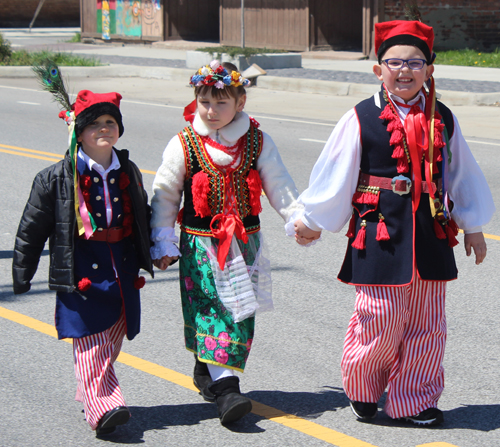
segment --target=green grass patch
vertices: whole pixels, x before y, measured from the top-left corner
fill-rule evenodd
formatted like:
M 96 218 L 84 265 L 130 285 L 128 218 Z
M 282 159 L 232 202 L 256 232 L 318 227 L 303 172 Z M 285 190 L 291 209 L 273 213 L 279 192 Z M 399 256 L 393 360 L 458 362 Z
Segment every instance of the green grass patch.
M 461 50 L 455 50 L 436 52 L 437 57 L 435 63 L 438 65 L 447 65 L 470 66 L 500 68 L 500 48 L 496 48 L 493 52 L 481 52 L 469 49 Z
M 25 50 L 18 51 L 13 51 L 10 56 L 0 60 L 0 65 L 7 66 L 30 66 L 35 64 L 39 64 L 46 59 L 50 59 L 60 66 L 98 66 L 102 65 L 99 60 L 92 58 L 85 58 L 73 55 L 70 53 L 56 53 L 49 51 L 33 52 L 29 52 Z
M 76 33 L 71 39 L 66 42 L 68 42 L 72 43 L 81 42 L 81 33 Z
M 219 60 L 223 53 L 227 54 L 231 57 L 233 57 L 241 55 L 245 57 L 249 57 L 255 55 L 269 53 L 285 53 L 289 51 L 285 50 L 281 50 L 262 48 L 241 47 L 227 46 L 222 46 L 218 47 L 205 47 L 196 49 L 196 51 L 205 52 L 211 54 L 216 54 Z

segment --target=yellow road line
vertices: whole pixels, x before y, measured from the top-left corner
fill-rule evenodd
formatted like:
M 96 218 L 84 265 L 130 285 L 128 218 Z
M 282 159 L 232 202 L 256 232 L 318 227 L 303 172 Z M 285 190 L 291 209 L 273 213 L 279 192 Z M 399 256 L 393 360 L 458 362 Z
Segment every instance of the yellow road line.
M 304 419 L 281 411 L 275 408 L 260 403 L 252 400 L 253 407 L 252 412 L 260 416 L 307 435 L 324 441 L 338 447 L 377 447 L 373 445 Z M 192 378 L 157 364 L 153 363 L 132 355 L 121 352 L 118 358 L 119 362 L 154 376 L 158 377 L 196 392 L 199 391 L 193 386 Z M 17 312 L 1 307 L 0 308 L 0 317 L 7 319 L 35 330 L 55 338 L 57 338 L 57 332 L 53 326 Z M 71 344 L 72 340 L 66 340 L 65 341 Z
M 21 156 L 51 161 L 56 162 L 63 158 L 64 155 L 30 149 L 0 144 L 0 153 L 1 152 Z M 37 155 L 32 155 L 21 153 L 23 152 L 27 152 L 44 155 L 48 155 L 52 157 L 58 157 L 56 158 L 49 158 Z M 156 171 L 146 170 L 140 169 L 141 172 L 147 174 L 156 175 Z M 1 148 L 14 149 L 15 151 L 6 150 Z M 18 150 L 20 152 L 14 152 Z

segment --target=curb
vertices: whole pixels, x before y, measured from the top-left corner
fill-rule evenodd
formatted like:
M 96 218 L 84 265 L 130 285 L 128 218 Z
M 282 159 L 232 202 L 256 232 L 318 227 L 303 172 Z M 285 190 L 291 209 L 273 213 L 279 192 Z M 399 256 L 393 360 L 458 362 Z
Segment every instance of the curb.
M 363 84 L 296 78 L 279 77 L 266 75 L 258 78 L 256 84 L 257 88 L 302 93 L 308 93 L 337 96 L 369 97 L 379 90 L 379 86 L 375 84 Z M 163 67 L 148 67 L 113 64 L 108 66 L 86 67 L 64 67 L 64 73 L 76 77 L 135 77 L 161 79 L 175 81 L 186 81 L 193 74 L 191 69 Z M 500 92 L 490 93 L 472 93 L 440 90 L 441 98 L 448 106 L 491 106 L 500 104 Z M 5 66 L 0 68 L 0 77 L 32 77 L 33 73 L 30 67 L 24 66 Z

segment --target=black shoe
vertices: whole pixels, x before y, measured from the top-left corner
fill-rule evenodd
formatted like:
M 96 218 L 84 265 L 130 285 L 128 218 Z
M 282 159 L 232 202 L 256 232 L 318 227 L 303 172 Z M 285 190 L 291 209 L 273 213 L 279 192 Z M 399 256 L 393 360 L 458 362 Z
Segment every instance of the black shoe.
M 213 382 L 209 372 L 207 364 L 203 362 L 201 362 L 195 354 L 195 364 L 193 376 L 193 381 L 194 385 L 198 388 L 200 394 L 206 401 L 211 402 L 215 402 L 215 397 L 212 392 L 208 389 L 209 385 Z
M 104 415 L 100 420 L 98 425 L 96 429 L 96 437 L 97 437 L 109 434 L 115 431 L 116 426 L 126 424 L 130 417 L 130 413 L 127 407 L 121 406 L 113 409 L 104 414 Z
M 413 416 L 409 416 L 400 418 L 400 420 L 404 420 L 412 423 L 418 426 L 432 426 L 441 425 L 444 421 L 444 417 L 442 411 L 436 408 L 429 408 Z
M 365 420 L 372 419 L 376 417 L 377 413 L 377 403 L 370 403 L 354 401 L 350 401 L 350 406 L 353 412 L 358 419 Z
M 210 392 L 214 394 L 217 405 L 219 417 L 222 425 L 237 421 L 250 412 L 252 408 L 251 400 L 241 395 L 239 384 L 239 379 L 236 375 L 229 377 L 225 377 L 214 382 L 208 387 Z

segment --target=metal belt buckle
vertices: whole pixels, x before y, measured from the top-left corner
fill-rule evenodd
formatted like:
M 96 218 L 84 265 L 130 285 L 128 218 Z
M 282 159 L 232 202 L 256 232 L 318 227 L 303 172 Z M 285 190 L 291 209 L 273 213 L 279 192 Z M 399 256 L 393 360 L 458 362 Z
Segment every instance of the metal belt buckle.
M 395 193 L 401 196 L 402 195 L 410 193 L 412 184 L 412 181 L 408 178 L 402 175 L 400 175 L 392 178 L 391 182 L 392 190 Z M 406 189 L 401 191 L 400 190 L 396 190 L 396 183 L 398 181 L 405 181 L 406 187 Z

